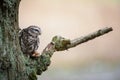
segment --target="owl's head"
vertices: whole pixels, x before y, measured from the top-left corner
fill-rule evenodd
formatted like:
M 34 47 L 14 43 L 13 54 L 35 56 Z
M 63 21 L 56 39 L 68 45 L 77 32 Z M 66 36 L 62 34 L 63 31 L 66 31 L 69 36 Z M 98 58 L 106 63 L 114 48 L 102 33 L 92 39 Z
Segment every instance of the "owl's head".
M 32 25 L 33 26 L 29 26 L 27 29 L 29 34 L 33 36 L 36 36 L 41 35 L 41 31 L 40 27 Z

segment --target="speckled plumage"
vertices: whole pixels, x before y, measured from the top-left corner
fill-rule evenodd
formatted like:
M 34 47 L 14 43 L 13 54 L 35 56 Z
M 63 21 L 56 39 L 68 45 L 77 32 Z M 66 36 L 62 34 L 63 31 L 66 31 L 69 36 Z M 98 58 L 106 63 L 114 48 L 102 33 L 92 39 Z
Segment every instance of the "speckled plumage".
M 35 53 L 38 48 L 39 44 L 39 37 L 37 36 L 41 35 L 41 29 L 37 26 L 29 26 L 29 27 L 24 29 L 20 31 L 19 36 L 19 40 L 22 52 L 25 54 L 27 54 L 31 56 Z

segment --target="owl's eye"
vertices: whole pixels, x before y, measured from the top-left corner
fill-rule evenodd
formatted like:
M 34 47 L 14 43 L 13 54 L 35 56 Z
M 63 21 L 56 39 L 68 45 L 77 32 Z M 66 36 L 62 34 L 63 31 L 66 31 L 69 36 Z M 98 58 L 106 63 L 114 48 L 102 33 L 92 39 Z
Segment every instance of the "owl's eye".
M 40 32 L 36 29 L 33 29 L 38 32 Z

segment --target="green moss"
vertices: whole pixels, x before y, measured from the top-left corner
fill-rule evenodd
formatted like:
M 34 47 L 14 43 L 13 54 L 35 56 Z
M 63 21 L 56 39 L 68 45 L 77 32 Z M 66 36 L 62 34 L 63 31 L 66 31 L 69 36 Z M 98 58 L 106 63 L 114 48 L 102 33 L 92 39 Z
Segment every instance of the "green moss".
M 67 49 L 67 45 L 70 44 L 70 40 L 69 39 L 65 39 L 64 37 L 59 36 L 55 36 L 54 38 L 53 36 L 52 43 L 55 44 L 55 49 L 58 51 L 66 50 Z
M 29 74 L 29 80 L 37 80 L 37 75 L 35 71 L 33 71 L 33 72 Z

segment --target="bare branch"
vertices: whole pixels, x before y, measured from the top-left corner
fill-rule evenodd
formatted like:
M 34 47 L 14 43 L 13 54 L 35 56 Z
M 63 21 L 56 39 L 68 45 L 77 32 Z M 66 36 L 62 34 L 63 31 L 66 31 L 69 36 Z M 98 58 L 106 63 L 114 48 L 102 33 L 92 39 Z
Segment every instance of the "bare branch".
M 67 48 L 71 48 L 83 43 L 93 39 L 97 37 L 101 36 L 113 30 L 112 29 L 110 26 L 110 28 L 106 27 L 106 28 L 101 29 L 97 31 L 87 35 L 83 37 L 77 38 L 73 40 L 71 40 L 71 44 L 68 45 Z

